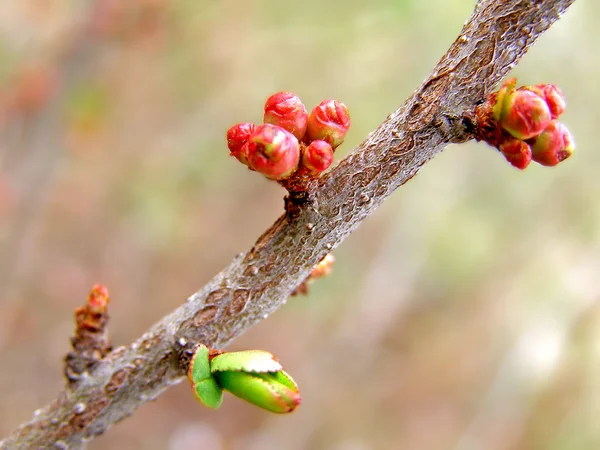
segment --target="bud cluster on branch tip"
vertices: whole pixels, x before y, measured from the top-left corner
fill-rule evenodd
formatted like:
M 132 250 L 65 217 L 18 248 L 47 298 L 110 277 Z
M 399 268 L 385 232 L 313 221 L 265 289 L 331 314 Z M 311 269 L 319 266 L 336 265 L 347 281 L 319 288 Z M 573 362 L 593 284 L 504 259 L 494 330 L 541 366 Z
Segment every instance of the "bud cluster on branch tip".
M 311 176 L 317 176 L 331 166 L 335 149 L 342 143 L 350 125 L 350 119 L 347 108 L 343 103 L 333 100 L 326 100 L 313 109 L 310 114 L 298 96 L 289 92 L 278 92 L 267 99 L 264 108 L 264 124 L 242 123 L 232 126 L 227 133 L 227 143 L 231 155 L 250 168 L 273 180 L 286 180 L 297 172 Z
M 197 399 L 206 406 L 214 409 L 219 408 L 222 403 L 222 391 L 226 390 L 236 396 L 268 411 L 276 413 L 287 413 L 293 411 L 301 402 L 298 387 L 292 378 L 285 372 L 280 364 L 273 355 L 265 351 L 257 350 L 234 352 L 221 352 L 211 351 L 204 345 L 199 345 L 191 360 L 188 372 L 188 377 L 191 382 Z
M 504 82 L 498 92 L 490 95 L 489 101 L 492 105 L 491 116 L 501 131 L 499 140 L 496 134 L 490 144 L 496 146 L 511 165 L 522 170 L 526 168 L 531 160 L 547 166 L 553 166 L 566 159 L 571 155 L 575 148 L 574 141 L 566 126 L 556 120 L 565 110 L 566 104 L 564 97 L 559 88 L 551 84 L 540 84 L 532 86 L 525 86 L 515 89 L 516 79 L 512 78 Z

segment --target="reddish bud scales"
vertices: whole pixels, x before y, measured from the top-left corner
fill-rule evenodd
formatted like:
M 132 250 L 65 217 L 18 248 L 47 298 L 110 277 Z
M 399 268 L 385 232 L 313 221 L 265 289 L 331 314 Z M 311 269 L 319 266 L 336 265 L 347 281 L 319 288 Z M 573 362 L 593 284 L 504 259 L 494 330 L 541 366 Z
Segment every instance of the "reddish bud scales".
M 257 127 L 255 131 L 248 140 L 246 151 L 247 151 L 248 166 L 270 179 L 281 180 L 287 178 L 298 168 L 300 153 L 299 145 L 298 141 L 293 134 L 277 126 L 269 124 L 265 124 Z
M 321 140 L 325 141 L 331 145 L 333 149 L 337 148 L 343 141 L 346 134 L 350 126 L 350 117 L 347 107 L 342 103 L 335 100 L 325 100 L 313 109 L 308 118 L 307 132 L 305 138 L 306 142 L 311 142 L 317 140 Z
M 330 275 L 333 269 L 333 265 L 335 261 L 335 257 L 330 253 L 329 253 L 314 267 L 309 276 L 310 279 L 313 280 L 324 277 Z
M 264 108 L 264 123 L 276 125 L 293 134 L 299 141 L 303 138 L 305 134 L 307 126 L 308 114 L 306 108 L 298 96 L 289 92 L 278 92 L 267 99 Z
M 100 284 L 95 284 L 92 288 L 87 301 L 88 305 L 93 312 L 101 313 L 106 311 L 107 306 L 109 302 L 109 298 L 108 289 L 104 286 Z
M 522 140 L 514 139 L 509 139 L 500 145 L 499 149 L 509 163 L 513 166 L 523 171 L 528 166 L 532 159 L 532 151 L 529 145 Z
M 321 140 L 315 140 L 308 145 L 305 149 L 302 156 L 302 166 L 308 169 L 312 173 L 316 175 L 326 170 L 332 164 L 334 157 L 334 151 L 330 144 Z

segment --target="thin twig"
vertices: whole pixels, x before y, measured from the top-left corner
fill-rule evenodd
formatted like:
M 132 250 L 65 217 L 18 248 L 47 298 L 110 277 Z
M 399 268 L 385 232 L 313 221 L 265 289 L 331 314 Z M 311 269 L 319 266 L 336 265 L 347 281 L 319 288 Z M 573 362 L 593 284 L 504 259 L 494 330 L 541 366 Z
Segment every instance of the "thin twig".
M 344 160 L 322 179 L 312 198 L 302 206 L 292 220 L 283 215 L 258 240 L 250 251 L 235 258 L 230 265 L 174 312 L 163 318 L 134 343 L 117 349 L 97 364 L 90 373 L 66 389 L 49 405 L 37 411 L 33 418 L 0 443 L 0 448 L 16 448 L 20 449 L 73 447 L 103 432 L 113 424 L 133 413 L 136 409 L 182 379 L 184 370 L 179 362 L 180 346 L 190 342 L 201 342 L 212 348 L 220 348 L 276 310 L 306 277 L 314 265 L 341 242 L 389 195 L 415 175 L 420 168 L 448 144 L 465 142 L 473 137 L 464 117 L 472 113 L 477 103 L 483 100 L 537 39 L 575 0 L 516 1 L 480 0 L 461 33 L 424 83 L 398 110 L 393 113 Z

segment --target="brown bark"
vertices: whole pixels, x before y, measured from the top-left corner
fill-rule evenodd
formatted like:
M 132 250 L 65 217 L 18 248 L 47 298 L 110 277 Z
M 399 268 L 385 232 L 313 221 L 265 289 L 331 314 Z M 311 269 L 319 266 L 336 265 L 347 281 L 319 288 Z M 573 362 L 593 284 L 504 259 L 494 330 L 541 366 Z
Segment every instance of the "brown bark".
M 473 138 L 473 125 L 467 118 L 472 116 L 475 107 L 520 59 L 537 38 L 555 22 L 574 0 L 522 0 L 518 1 L 480 0 L 458 37 L 427 79 L 403 105 L 394 112 L 345 159 L 321 179 L 308 200 L 293 208 L 293 214 L 281 216 L 258 240 L 249 252 L 237 256 L 232 263 L 176 310 L 159 321 L 134 343 L 116 349 L 97 364 L 87 376 L 70 385 L 50 404 L 35 412 L 33 418 L 0 443 L 0 448 L 77 448 L 86 440 L 100 434 L 172 385 L 182 380 L 184 368 L 180 362 L 181 350 L 194 342 L 201 342 L 210 347 L 220 348 L 277 309 L 308 274 L 313 266 L 338 245 L 389 195 L 414 176 L 421 167 L 450 143 L 461 143 Z

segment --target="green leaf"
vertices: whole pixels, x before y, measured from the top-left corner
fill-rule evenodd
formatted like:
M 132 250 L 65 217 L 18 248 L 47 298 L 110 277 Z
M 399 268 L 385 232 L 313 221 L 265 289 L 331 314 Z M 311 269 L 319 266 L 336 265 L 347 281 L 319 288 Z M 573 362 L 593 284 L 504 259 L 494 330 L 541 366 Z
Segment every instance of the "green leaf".
M 282 371 L 271 373 L 252 373 L 228 371 L 214 373 L 214 377 L 221 388 L 226 390 L 236 396 L 270 412 L 277 413 L 287 413 L 293 411 L 300 403 L 301 399 L 296 385 L 290 377 Z
M 282 370 L 268 374 L 273 380 L 294 391 L 298 393 L 299 391 L 298 387 L 294 380 L 293 380 L 289 374 Z
M 212 373 L 225 371 L 248 372 L 258 373 L 271 372 L 277 372 L 283 369 L 281 365 L 270 352 L 259 350 L 249 350 L 247 351 L 233 352 L 220 354 L 211 360 L 210 365 Z
M 215 409 L 219 408 L 221 406 L 223 399 L 223 394 L 221 388 L 215 379 L 211 377 L 212 378 L 205 379 L 199 382 L 194 385 L 194 390 L 196 397 L 201 403 L 210 408 Z
M 204 380 L 212 378 L 210 367 L 209 356 L 209 351 L 206 346 L 201 344 L 197 349 L 190 363 L 188 373 L 188 377 L 192 383 L 194 385 Z

